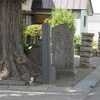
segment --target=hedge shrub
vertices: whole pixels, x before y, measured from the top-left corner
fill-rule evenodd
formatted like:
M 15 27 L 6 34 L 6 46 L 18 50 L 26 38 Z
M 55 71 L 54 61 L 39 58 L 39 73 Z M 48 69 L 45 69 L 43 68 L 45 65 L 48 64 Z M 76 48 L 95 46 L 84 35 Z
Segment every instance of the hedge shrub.
M 27 26 L 26 29 L 25 34 L 32 36 L 35 36 L 33 37 L 38 36 L 42 36 L 42 26 L 38 24 L 34 24 L 34 25 Z
M 50 18 L 48 18 L 44 21 L 47 22 L 50 24 L 51 28 L 61 24 L 63 24 L 69 27 L 75 32 L 76 26 L 75 27 L 76 21 L 75 20 L 76 14 L 71 11 L 73 10 L 63 9 L 57 8 L 53 10 L 52 11 Z

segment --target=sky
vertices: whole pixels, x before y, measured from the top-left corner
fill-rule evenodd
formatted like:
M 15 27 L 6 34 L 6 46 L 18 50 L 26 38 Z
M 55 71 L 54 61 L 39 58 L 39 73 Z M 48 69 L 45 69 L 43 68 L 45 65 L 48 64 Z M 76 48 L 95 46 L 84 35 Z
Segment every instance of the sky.
M 92 2 L 94 13 L 100 13 L 100 0 L 91 0 Z

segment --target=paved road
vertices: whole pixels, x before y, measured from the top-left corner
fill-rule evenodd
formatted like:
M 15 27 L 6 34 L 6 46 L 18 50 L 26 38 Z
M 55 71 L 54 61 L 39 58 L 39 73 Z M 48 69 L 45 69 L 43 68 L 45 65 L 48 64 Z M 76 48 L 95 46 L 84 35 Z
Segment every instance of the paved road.
M 91 91 L 85 99 L 86 100 L 100 100 L 100 80 L 98 83 Z
M 87 90 L 87 92 L 83 90 L 84 91 L 69 89 L 69 93 L 68 91 L 56 92 L 40 92 L 26 91 L 22 91 L 6 90 L 0 90 L 0 100 L 100 100 L 100 81 L 90 92 L 89 94 Z
M 90 83 L 92 82 L 90 81 L 89 80 L 89 79 L 91 80 L 92 79 L 93 82 L 94 80 L 96 84 L 97 80 L 100 80 L 100 67 L 97 67 L 93 72 L 83 79 L 80 83 L 82 83 L 80 86 L 82 86 L 83 87 L 83 84 L 83 82 L 86 88 L 87 86 L 87 88 L 85 91 L 84 88 L 83 88 L 83 92 L 82 90 L 80 91 L 79 89 L 79 92 L 76 88 L 76 90 L 70 89 L 69 88 L 67 92 L 66 90 L 67 89 L 63 87 L 62 89 L 60 88 L 55 87 L 57 88 L 55 88 L 51 86 L 50 85 L 50 89 L 49 91 L 49 86 L 45 87 L 42 86 L 38 87 L 34 88 L 36 87 L 31 87 L 31 91 L 25 91 L 28 90 L 24 87 L 25 88 L 21 87 L 18 87 L 20 86 L 16 87 L 15 86 L 13 87 L 14 86 L 8 88 L 7 90 L 8 86 L 2 86 L 1 84 L 0 89 L 0 100 L 100 100 L 100 82 L 98 82 L 98 83 L 89 93 L 89 89 L 92 88 L 89 86 L 95 86 L 90 84 L 89 84 Z M 92 62 L 93 67 L 98 66 L 100 65 L 99 62 L 100 64 L 100 57 L 99 59 L 97 58 L 95 59 L 94 57 L 94 60 Z M 34 91 L 39 90 L 39 92 L 30 92 L 33 91 L 34 89 Z M 85 80 L 87 80 L 90 82 L 89 83 L 87 84 L 84 82 L 88 82 Z M 10 90 L 8 89 L 12 89 L 13 89 L 12 91 Z M 14 90 L 18 90 L 19 91 L 14 91 Z M 85 81 L 83 81 L 84 79 Z M 20 91 L 21 90 L 23 91 Z M 43 92 L 40 92 L 41 91 Z
M 28 92 L 22 91 L 10 91 L 0 90 L 0 100 L 84 100 L 81 98 L 84 98 L 87 94 L 86 93 L 82 93 L 82 94 L 78 92 L 76 93 L 59 93 L 45 92 L 47 93 L 43 92 L 30 92 L 26 91 Z

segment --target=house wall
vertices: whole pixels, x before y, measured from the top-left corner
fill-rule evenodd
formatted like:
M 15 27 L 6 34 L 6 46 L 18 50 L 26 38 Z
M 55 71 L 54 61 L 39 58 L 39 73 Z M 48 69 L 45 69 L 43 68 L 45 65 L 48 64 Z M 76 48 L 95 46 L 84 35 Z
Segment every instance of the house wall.
M 98 38 L 98 32 L 100 32 L 100 22 L 88 22 L 88 32 L 90 33 L 94 33 L 95 35 L 94 36 L 94 40 L 97 40 Z
M 81 35 L 83 33 L 88 32 L 88 17 L 87 10 L 82 10 L 78 11 L 74 11 L 78 13 L 78 17 L 76 19 L 76 30 L 75 34 L 77 35 Z
M 88 17 L 87 10 L 81 10 L 81 24 L 80 29 L 81 27 L 80 31 L 81 29 L 81 34 L 85 32 L 88 32 Z
M 80 27 L 81 23 L 81 11 L 76 11 L 78 12 L 75 11 L 77 15 L 76 22 L 76 30 L 75 34 L 78 35 L 80 35 L 81 31 L 81 25 Z
M 78 10 L 77 14 L 78 12 L 78 17 L 76 19 L 76 32 L 74 32 L 78 35 L 80 35 L 85 32 L 88 32 L 88 18 L 87 11 L 86 10 L 82 10 L 79 12 Z
M 94 16 L 89 16 L 88 21 L 88 32 L 90 33 L 94 33 L 95 35 L 94 36 L 94 40 L 98 40 L 98 32 L 100 32 L 100 15 L 92 15 Z
M 22 4 L 22 10 L 29 11 L 31 11 L 32 1 L 34 0 L 28 0 L 24 3 L 26 4 Z

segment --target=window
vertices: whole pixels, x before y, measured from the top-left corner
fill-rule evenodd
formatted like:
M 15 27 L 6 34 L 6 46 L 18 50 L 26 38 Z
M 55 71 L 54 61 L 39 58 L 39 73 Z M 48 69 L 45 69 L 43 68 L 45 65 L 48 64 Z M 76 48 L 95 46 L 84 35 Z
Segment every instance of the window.
M 86 27 L 86 16 L 84 16 L 84 27 Z
M 47 14 L 38 14 L 40 15 L 36 15 L 36 21 L 38 24 L 42 24 L 47 17 L 48 19 L 49 15 Z
M 23 24 L 30 25 L 31 25 L 31 15 L 23 15 Z

